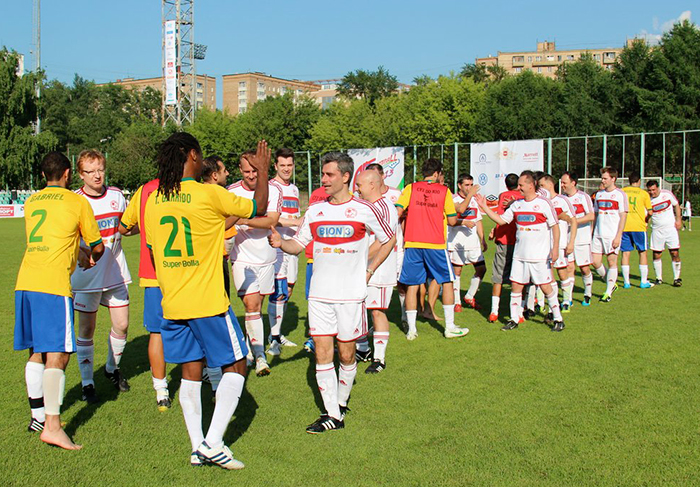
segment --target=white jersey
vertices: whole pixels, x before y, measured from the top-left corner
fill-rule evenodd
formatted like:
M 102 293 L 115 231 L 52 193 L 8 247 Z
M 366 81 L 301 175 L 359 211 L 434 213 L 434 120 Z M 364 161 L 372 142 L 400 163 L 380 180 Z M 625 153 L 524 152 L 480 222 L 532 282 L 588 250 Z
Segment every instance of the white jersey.
M 567 214 L 570 218 L 574 218 L 575 212 L 568 198 L 558 193 L 551 201 L 558 218 L 561 213 Z M 566 248 L 569 242 L 569 238 L 570 226 L 568 222 L 559 219 L 558 222 L 560 233 L 560 240 L 558 246 L 560 250 Z
M 399 198 L 401 194 L 401 191 L 395 188 L 388 186 L 387 187 L 387 188 L 383 195 L 385 197 L 389 200 L 392 205 L 395 205 Z
M 457 226 L 448 226 L 448 250 L 481 250 L 481 244 L 477 231 L 477 227 L 471 228 L 460 224 Z M 475 223 L 482 221 L 482 215 L 475 198 L 472 198 L 467 208 L 457 219 Z M 453 196 L 454 203 L 457 208 L 465 199 L 458 193 Z
M 660 229 L 675 228 L 675 214 L 674 207 L 679 205 L 677 198 L 669 190 L 660 190 L 660 194 L 655 198 L 651 199 L 652 212 L 651 221 L 653 231 Z
M 281 217 L 286 218 L 300 218 L 301 214 L 300 212 L 299 191 L 297 186 L 291 183 L 286 184 L 282 183 L 275 179 L 272 181 L 280 187 L 282 194 L 282 208 Z M 279 227 L 278 230 L 284 239 L 290 239 L 296 232 L 298 228 L 296 227 Z
M 627 213 L 629 209 L 628 202 L 628 198 L 625 192 L 618 188 L 615 188 L 611 191 L 601 190 L 596 193 L 594 208 L 596 215 L 596 223 L 594 231 L 595 236 L 605 239 L 614 239 L 617 234 L 622 214 Z
M 574 210 L 576 219 L 580 219 L 594 211 L 592 200 L 588 194 L 580 190 L 578 190 L 575 194 L 567 196 Z M 578 225 L 575 245 L 588 245 L 591 243 L 592 233 L 591 222 L 586 222 L 588 223 Z
M 530 201 L 516 199 L 500 217 L 507 223 L 515 221 L 516 225 L 516 240 L 513 258 L 523 261 L 530 262 L 547 261 L 550 255 L 551 247 L 551 227 L 557 224 L 557 216 L 551 201 L 541 196 L 537 197 Z
M 398 241 L 399 234 L 396 229 L 398 228 L 398 211 L 392 202 L 385 196 L 376 201 L 372 204 L 379 214 L 387 223 L 390 230 L 397 235 L 397 242 L 394 248 L 386 259 L 375 271 L 368 284 L 377 287 L 392 287 L 396 285 L 397 281 L 397 249 L 399 245 L 404 243 Z M 375 234 L 371 234 L 369 242 L 370 246 L 376 239 Z
M 108 187 L 102 196 L 96 197 L 88 195 L 81 187 L 75 192 L 85 197 L 92 207 L 105 248 L 104 254 L 94 267 L 85 270 L 77 266 L 71 278 L 72 289 L 76 292 L 96 292 L 111 289 L 122 285 L 131 283 L 131 277 L 121 243 L 121 235 L 118 230 L 121 218 L 126 208 L 126 203 L 123 193 L 118 188 Z M 81 241 L 81 246 L 86 247 L 85 243 Z
M 368 261 L 368 239 L 371 231 L 381 243 L 386 243 L 393 235 L 389 225 L 371 203 L 353 198 L 347 202 L 338 205 L 327 201 L 315 203 L 308 208 L 298 232 L 293 238 L 304 247 L 313 242 L 313 271 L 309 292 L 309 301 L 319 301 L 329 303 L 358 303 L 364 301 L 367 295 L 366 272 Z
M 692 215 L 692 206 L 690 202 L 691 201 L 686 201 L 685 206 L 683 212 L 683 216 L 690 218 Z
M 536 190 L 537 194 L 549 200 L 553 199 L 551 194 L 547 189 L 541 187 Z
M 237 233 L 234 239 L 234 244 L 230 254 L 231 261 L 247 265 L 258 266 L 271 265 L 276 261 L 277 251 L 270 246 L 267 238 L 271 233 L 269 229 L 252 228 L 247 225 L 236 225 Z M 282 213 L 282 192 L 280 187 L 276 182 L 268 181 L 269 193 L 266 214 L 273 212 Z M 240 180 L 227 188 L 229 192 L 248 199 L 254 199 L 254 191 L 246 188 Z

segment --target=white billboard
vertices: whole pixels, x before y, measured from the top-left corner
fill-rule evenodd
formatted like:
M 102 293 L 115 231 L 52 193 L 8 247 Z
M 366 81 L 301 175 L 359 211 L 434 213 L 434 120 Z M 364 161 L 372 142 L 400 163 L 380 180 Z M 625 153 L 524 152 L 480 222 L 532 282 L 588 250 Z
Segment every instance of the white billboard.
M 386 185 L 399 189 L 403 189 L 404 185 L 404 147 L 382 147 L 384 148 L 361 149 L 352 149 L 347 152 L 353 158 L 355 171 L 353 176 L 352 187 L 353 191 L 355 190 L 354 183 L 356 176 L 372 163 L 377 163 L 381 164 L 383 168 Z
M 176 22 L 172 20 L 165 21 L 164 38 L 164 71 L 163 75 L 165 80 L 165 101 L 166 105 L 177 105 L 177 75 L 176 42 Z
M 496 203 L 501 192 L 506 191 L 504 179 L 507 174 L 512 173 L 519 174 L 525 170 L 542 171 L 544 167 L 544 144 L 542 139 L 534 140 L 507 141 L 480 143 L 471 143 L 470 173 L 475 178 L 475 184 L 481 186 L 480 192 L 492 204 Z

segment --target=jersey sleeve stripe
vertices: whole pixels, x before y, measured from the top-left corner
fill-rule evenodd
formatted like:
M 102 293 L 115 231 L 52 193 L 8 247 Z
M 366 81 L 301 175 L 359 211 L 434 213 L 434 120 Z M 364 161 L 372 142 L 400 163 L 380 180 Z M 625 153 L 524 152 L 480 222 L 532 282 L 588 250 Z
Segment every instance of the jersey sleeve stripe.
M 100 239 L 93 242 L 88 245 L 92 248 L 93 248 L 99 244 L 102 243 L 102 239 L 100 237 Z

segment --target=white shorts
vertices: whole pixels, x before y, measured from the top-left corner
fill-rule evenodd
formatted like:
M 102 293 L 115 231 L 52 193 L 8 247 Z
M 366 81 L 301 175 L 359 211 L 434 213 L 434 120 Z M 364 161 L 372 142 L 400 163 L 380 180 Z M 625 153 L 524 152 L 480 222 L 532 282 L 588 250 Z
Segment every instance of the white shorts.
M 239 296 L 258 293 L 262 295 L 271 295 L 274 291 L 274 264 L 259 266 L 252 266 L 234 262 L 233 267 L 234 284 L 237 290 Z
M 293 285 L 296 283 L 298 272 L 298 256 L 289 254 L 282 252 L 278 252 L 276 261 L 274 267 L 275 279 L 287 279 L 289 285 Z
M 608 255 L 613 254 L 618 255 L 621 247 L 612 247 L 613 238 L 605 238 L 593 235 L 592 239 L 591 248 L 591 252 L 594 254 L 603 254 Z
M 402 271 L 404 256 L 404 250 L 405 249 L 401 248 L 397 252 L 397 281 L 398 281 Z
M 591 245 L 589 244 L 582 245 L 575 245 L 574 250 L 574 256 L 576 265 L 580 267 L 590 265 L 592 264 Z
M 129 306 L 129 298 L 128 289 L 126 283 L 106 291 L 90 292 L 74 292 L 74 308 L 78 311 L 90 313 L 97 312 L 100 305 L 110 308 L 117 308 Z
M 559 251 L 558 258 L 553 264 L 554 269 L 562 269 L 567 268 L 570 262 L 574 262 L 574 253 L 567 256 L 565 254 L 565 249 L 560 247 Z
M 389 308 L 389 306 L 393 292 L 393 286 L 386 286 L 380 287 L 369 285 L 367 288 L 366 309 L 374 309 L 385 310 Z
M 484 257 L 481 249 L 468 249 L 461 248 L 457 249 L 450 250 L 450 260 L 453 265 L 462 266 L 469 264 L 476 264 L 484 261 Z
M 367 329 L 366 310 L 364 302 L 356 303 L 327 303 L 313 300 L 308 302 L 309 333 L 312 337 L 319 336 L 335 336 L 339 342 L 349 342 L 354 341 L 367 334 Z
M 657 252 L 661 252 L 666 248 L 673 250 L 680 249 L 680 244 L 678 232 L 674 227 L 667 228 L 652 229 L 649 248 L 653 251 Z
M 538 285 L 548 284 L 553 282 L 552 270 L 549 262 L 542 261 L 534 262 L 527 262 L 513 258 L 510 276 L 511 282 L 526 285 L 531 283 Z

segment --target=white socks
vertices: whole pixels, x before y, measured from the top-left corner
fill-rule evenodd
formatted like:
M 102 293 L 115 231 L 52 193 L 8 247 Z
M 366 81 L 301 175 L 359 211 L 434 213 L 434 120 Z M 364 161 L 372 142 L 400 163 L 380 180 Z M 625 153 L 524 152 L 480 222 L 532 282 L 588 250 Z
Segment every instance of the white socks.
M 630 283 L 630 269 L 629 265 L 621 265 L 622 274 L 623 276 L 623 280 L 625 285 L 629 285 Z
M 94 385 L 93 375 L 94 373 L 94 344 L 93 339 L 78 337 L 76 342 L 77 348 L 77 358 L 82 381 L 82 385 L 83 387 L 91 384 Z
M 268 316 L 270 327 L 270 335 L 274 337 L 280 336 L 281 332 L 282 323 L 286 306 L 286 302 L 282 301 L 276 302 L 272 300 L 269 300 L 268 305 Z
M 169 397 L 169 395 L 167 379 L 165 378 L 160 379 L 152 376 L 152 381 L 153 387 L 156 392 L 157 397 L 157 401 L 164 399 Z
M 617 267 L 611 267 L 607 273 L 607 285 L 605 293 L 606 295 L 610 296 L 616 284 L 618 276 L 618 271 Z
M 416 323 L 417 315 L 417 310 L 406 310 L 406 319 L 408 326 L 408 331 L 409 333 L 414 332 L 412 333 L 417 333 Z
M 445 320 L 445 325 L 446 329 L 451 329 L 455 328 L 454 317 L 454 309 L 455 305 L 453 304 L 451 305 L 443 305 L 443 308 Z
M 553 316 L 554 321 L 563 321 L 559 304 L 558 297 L 556 292 L 552 291 L 552 293 L 546 296 L 547 301 L 551 312 Z
M 191 381 L 182 379 L 180 388 L 179 397 L 186 425 L 191 442 L 192 448 L 194 452 L 204 440 L 204 436 L 202 428 L 201 381 Z
M 461 275 L 456 275 L 455 273 L 455 279 L 453 282 L 454 302 L 455 304 L 459 304 L 461 299 L 460 295 L 461 289 Z
M 264 356 L 264 343 L 263 339 L 264 331 L 264 326 L 261 315 L 260 313 L 245 313 L 245 322 L 246 330 L 251 346 L 252 353 L 256 359 L 259 357 Z
M 350 395 L 357 372 L 357 362 L 349 365 L 340 364 L 338 383 L 338 393 L 337 400 L 339 406 L 347 406 Z
M 640 263 L 639 267 L 640 271 L 640 279 L 641 283 L 648 283 L 648 265 L 641 265 Z
M 316 378 L 318 387 L 326 410 L 328 415 L 336 419 L 340 420 L 340 411 L 338 401 L 338 379 L 335 368 L 334 363 L 326 364 L 316 364 Z
M 535 308 L 536 286 L 532 285 L 528 285 L 526 289 L 527 289 L 527 302 L 525 308 L 530 310 L 534 310 Z
M 663 260 L 659 259 L 657 260 L 653 260 L 653 265 L 656 277 L 656 279 L 661 280 L 662 280 L 662 261 Z
M 607 272 L 603 264 L 600 265 L 602 266 L 595 268 L 596 273 L 602 278 L 605 278 Z
M 35 362 L 27 361 L 25 368 L 25 379 L 32 419 L 33 418 L 42 423 L 45 422 L 45 414 L 44 401 L 43 384 L 44 364 Z
M 497 315 L 499 314 L 500 302 L 500 296 L 492 296 L 492 302 L 491 313 Z
M 375 331 L 373 338 L 374 350 L 374 354 L 373 359 L 381 361 L 379 362 L 385 363 L 385 356 L 390 334 L 389 331 L 383 332 L 379 332 Z
M 110 332 L 108 343 L 108 352 L 105 369 L 108 373 L 112 373 L 119 368 L 119 364 L 127 342 L 127 335 L 120 335 L 112 328 Z
M 575 280 L 573 276 L 561 282 L 562 296 L 562 301 L 568 303 L 572 302 L 572 297 Z
M 680 278 L 681 268 L 681 263 L 679 260 L 678 262 L 672 261 L 672 265 L 674 277 L 674 281 L 675 280 Z
M 592 297 L 593 274 L 589 272 L 589 274 L 587 275 L 583 275 L 582 278 L 584 285 L 584 296 Z
M 43 371 L 43 384 L 45 408 L 45 414 L 48 415 L 56 416 L 60 415 L 60 410 L 63 400 L 65 385 L 65 374 L 62 369 L 48 368 Z
M 477 292 L 481 282 L 481 278 L 474 276 L 473 275 L 470 282 L 470 286 L 468 290 L 465 298 L 468 299 L 474 299 L 475 295 Z M 455 301 L 456 304 L 460 301 Z
M 522 316 L 522 308 L 521 304 L 522 300 L 522 293 L 517 293 L 511 292 L 510 298 L 511 320 L 515 322 L 515 323 L 519 323 Z
M 228 372 L 223 374 L 222 378 L 216 391 L 216 404 L 208 432 L 205 439 L 208 445 L 213 448 L 220 446 L 223 442 L 223 436 L 232 416 L 236 409 L 244 387 L 245 379 L 242 375 L 232 372 Z

